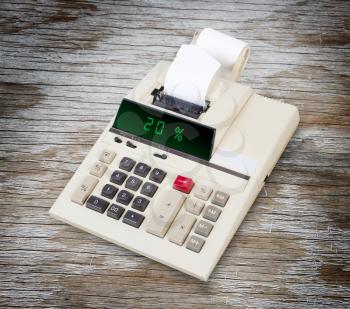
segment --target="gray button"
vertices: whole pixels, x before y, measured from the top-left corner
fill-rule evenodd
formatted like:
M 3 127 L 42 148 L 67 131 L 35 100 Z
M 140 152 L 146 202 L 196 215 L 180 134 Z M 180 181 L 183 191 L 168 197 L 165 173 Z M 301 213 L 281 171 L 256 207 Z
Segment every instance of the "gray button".
M 211 223 L 201 220 L 197 225 L 194 232 L 197 234 L 202 235 L 200 236 L 208 237 L 213 227 L 213 225 Z
M 212 206 L 208 206 L 205 210 L 204 214 L 203 215 L 204 218 L 209 220 L 213 222 L 216 222 L 221 213 L 221 210 L 219 208 Z
M 204 240 L 196 236 L 192 235 L 186 245 L 186 248 L 197 253 L 199 253 L 201 250 L 205 242 Z
M 130 176 L 127 181 L 125 185 L 125 187 L 134 191 L 137 191 L 141 185 L 142 183 L 142 182 L 139 178 L 132 176 Z
M 212 202 L 214 204 L 222 207 L 226 205 L 227 201 L 229 198 L 229 194 L 226 193 L 221 191 L 216 191 L 213 197 Z

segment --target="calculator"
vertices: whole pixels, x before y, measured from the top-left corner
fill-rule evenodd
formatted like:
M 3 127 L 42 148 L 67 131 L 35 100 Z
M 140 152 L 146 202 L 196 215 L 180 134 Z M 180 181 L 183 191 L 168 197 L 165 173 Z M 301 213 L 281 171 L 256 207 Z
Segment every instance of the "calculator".
M 164 82 L 171 63 L 160 61 L 121 102 L 117 111 L 66 186 L 50 210 L 50 215 L 55 218 L 137 253 L 204 281 L 208 279 L 263 186 L 297 127 L 299 120 L 298 110 L 294 106 L 257 95 L 251 88 L 223 75 L 214 77 L 205 99 L 211 103 L 206 107 L 169 96 L 164 90 Z

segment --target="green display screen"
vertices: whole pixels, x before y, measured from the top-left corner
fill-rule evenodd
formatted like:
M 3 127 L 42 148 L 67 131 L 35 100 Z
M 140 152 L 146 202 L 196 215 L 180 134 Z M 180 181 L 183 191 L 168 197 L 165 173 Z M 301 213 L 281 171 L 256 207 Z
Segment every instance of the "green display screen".
M 143 105 L 127 99 L 123 99 L 114 122 L 113 127 L 117 129 L 147 140 L 205 160 L 209 160 L 211 156 L 215 135 L 215 129 L 187 119 L 167 113 L 157 109 Z

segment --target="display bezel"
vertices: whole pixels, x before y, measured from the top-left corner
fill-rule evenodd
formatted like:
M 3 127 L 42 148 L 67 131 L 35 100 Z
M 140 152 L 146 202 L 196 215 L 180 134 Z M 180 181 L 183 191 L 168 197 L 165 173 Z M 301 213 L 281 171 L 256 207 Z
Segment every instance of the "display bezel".
M 188 119 L 172 113 L 167 112 L 159 108 L 156 108 L 127 99 L 123 99 L 121 103 L 117 114 L 113 123 L 112 127 L 116 129 L 127 133 L 161 146 L 156 148 L 172 149 L 174 151 L 184 153 L 191 156 L 201 159 L 210 161 L 212 154 L 216 132 L 216 129 L 212 127 Z M 208 136 L 208 141 L 204 148 L 199 149 L 195 148 L 187 149 L 183 146 L 175 147 L 161 143 L 149 138 L 136 134 L 129 129 L 119 125 L 118 122 L 119 117 L 129 110 L 135 113 L 135 107 L 138 111 L 142 111 L 143 114 L 136 114 L 142 119 L 147 115 L 151 115 L 158 118 L 163 119 L 170 119 L 172 123 L 180 122 L 187 126 L 190 126 L 197 130 L 197 132 L 205 132 Z

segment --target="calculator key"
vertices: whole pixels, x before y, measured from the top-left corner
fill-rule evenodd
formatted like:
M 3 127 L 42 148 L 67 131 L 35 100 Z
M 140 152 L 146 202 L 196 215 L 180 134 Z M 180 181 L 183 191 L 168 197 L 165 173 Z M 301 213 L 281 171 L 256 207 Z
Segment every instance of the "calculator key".
M 134 191 L 137 191 L 141 185 L 142 184 L 142 180 L 136 177 L 132 176 L 130 176 L 127 181 L 125 185 L 125 187 Z
M 123 157 L 119 165 L 120 166 L 118 167 L 122 169 L 130 172 L 136 163 L 133 159 L 127 157 Z
M 149 200 L 143 197 L 139 196 L 138 196 L 133 200 L 132 207 L 133 208 L 142 212 L 146 209 L 149 203 Z
M 118 194 L 116 199 L 117 201 L 118 202 L 122 204 L 127 205 L 129 204 L 133 197 L 133 196 L 134 195 L 129 192 L 125 190 L 121 190 Z
M 114 186 L 109 184 L 106 184 L 102 189 L 101 195 L 110 199 L 113 199 L 116 194 L 118 190 L 119 189 Z
M 110 179 L 111 182 L 119 185 L 122 185 L 127 177 L 127 173 L 126 175 L 125 173 L 118 170 L 117 170 L 113 172 Z
M 90 170 L 90 174 L 100 178 L 100 176 L 101 178 L 107 169 L 107 165 L 104 164 L 100 162 L 97 162 L 93 164 Z
M 185 193 L 190 193 L 194 185 L 194 183 L 192 179 L 184 176 L 178 175 L 175 180 L 173 184 L 173 188 L 177 190 L 181 191 Z
M 207 186 L 199 184 L 196 184 L 193 190 L 193 192 L 194 196 L 205 201 L 207 201 L 213 190 L 213 189 Z
M 151 178 L 149 179 L 155 182 L 160 183 L 161 183 L 165 177 L 167 173 L 164 171 L 160 169 L 156 168 L 154 168 L 151 173 L 149 178 Z
M 205 210 L 203 216 L 203 218 L 207 219 L 213 222 L 216 222 L 219 217 L 221 213 L 221 210 L 219 208 L 212 206 L 208 206 Z
M 194 231 L 195 233 L 205 237 L 208 237 L 213 227 L 213 224 L 210 223 L 203 220 L 201 220 L 197 225 Z
M 164 237 L 171 224 L 184 202 L 185 198 L 183 194 L 178 191 L 172 190 L 168 190 L 163 193 L 156 206 L 152 209 L 152 213 L 147 216 L 145 224 L 146 224 L 146 231 L 150 233 L 160 237 Z
M 149 172 L 151 168 L 151 167 L 144 163 L 141 163 L 141 162 L 137 164 L 134 170 L 134 173 L 139 176 L 144 177 L 146 177 Z
M 221 191 L 216 191 L 212 199 L 212 203 L 214 204 L 222 207 L 226 205 L 227 201 L 229 198 L 229 194 L 226 193 Z
M 142 186 L 141 193 L 141 194 L 145 195 L 149 197 L 153 197 L 158 188 L 156 185 L 152 184 L 152 183 L 147 182 Z
M 181 246 L 184 242 L 191 230 L 196 220 L 197 219 L 193 216 L 188 214 L 182 214 L 176 218 L 170 229 L 168 233 L 168 237 L 169 241 Z
M 109 149 L 105 149 L 101 154 L 99 158 L 100 161 L 108 164 L 112 162 L 116 155 L 116 152 L 112 151 L 114 150 Z
M 142 223 L 145 217 L 142 215 L 133 211 L 129 210 L 128 210 L 123 218 L 123 222 L 136 228 L 140 228 L 139 227 Z
M 199 253 L 201 250 L 205 242 L 204 240 L 196 236 L 192 235 L 186 245 L 186 248 L 197 253 Z
M 93 196 L 90 196 L 86 203 L 86 207 L 100 213 L 104 213 L 109 204 L 109 202 L 105 200 L 92 195 Z
M 118 205 L 114 204 L 112 204 L 110 208 L 107 211 L 107 216 L 117 220 L 119 220 L 123 213 L 124 213 L 125 209 L 122 207 Z
M 97 184 L 99 180 L 92 176 L 86 176 L 82 181 L 80 185 L 74 192 L 71 198 L 71 201 L 81 205 L 83 205 L 88 197 L 91 193 Z
M 188 198 L 185 203 L 185 207 L 186 211 L 187 211 L 195 215 L 199 215 L 201 212 L 205 204 L 201 201 L 200 200 L 196 200 Z

